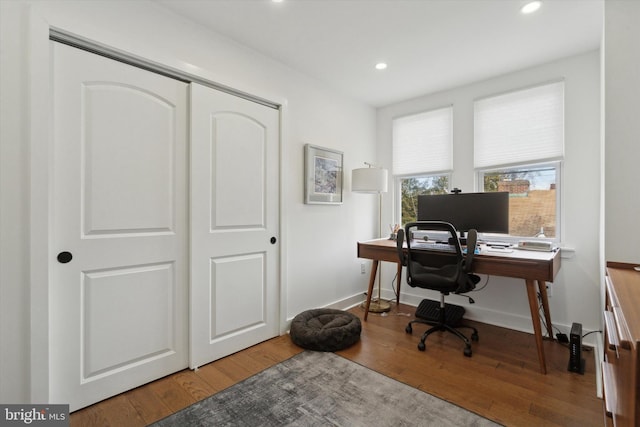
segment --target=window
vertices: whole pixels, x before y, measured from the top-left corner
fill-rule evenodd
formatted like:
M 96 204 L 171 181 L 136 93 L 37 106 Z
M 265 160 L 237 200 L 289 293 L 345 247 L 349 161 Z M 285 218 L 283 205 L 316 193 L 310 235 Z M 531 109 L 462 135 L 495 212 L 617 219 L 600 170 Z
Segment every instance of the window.
M 393 120 L 393 136 L 392 147 L 393 157 L 392 168 L 393 174 L 396 178 L 396 188 L 399 199 L 397 203 L 397 218 L 401 218 L 402 224 L 417 220 L 417 196 L 423 194 L 438 194 L 447 192 L 450 172 L 452 168 L 452 125 L 453 107 L 447 107 L 408 116 L 401 117 Z
M 402 225 L 417 220 L 417 214 L 418 196 L 423 195 L 442 194 L 447 193 L 449 185 L 449 174 L 445 175 L 434 175 L 426 176 L 406 177 L 398 179 L 400 188 L 401 199 L 400 204 L 400 215 Z
M 509 227 L 510 235 L 528 238 L 538 238 L 558 239 L 558 228 L 559 196 L 558 192 L 560 171 L 560 161 L 554 163 L 479 171 L 479 181 L 482 185 L 481 191 L 489 192 L 494 191 L 506 191 L 510 192 L 509 203 Z
M 564 150 L 564 81 L 526 89 L 476 101 L 474 105 L 474 162 L 478 175 L 481 191 L 508 191 L 510 195 L 510 235 L 529 238 L 541 237 L 559 240 L 560 184 L 560 171 Z

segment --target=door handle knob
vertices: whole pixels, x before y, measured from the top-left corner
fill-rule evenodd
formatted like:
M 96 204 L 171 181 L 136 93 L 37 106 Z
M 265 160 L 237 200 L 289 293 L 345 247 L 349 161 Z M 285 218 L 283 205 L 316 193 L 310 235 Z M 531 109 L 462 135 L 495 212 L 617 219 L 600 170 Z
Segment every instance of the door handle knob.
M 276 237 L 271 237 L 270 242 L 271 244 L 275 244 L 277 241 Z
M 58 254 L 57 257 L 58 262 L 63 264 L 67 263 L 71 261 L 73 257 L 71 253 L 67 251 L 63 251 Z

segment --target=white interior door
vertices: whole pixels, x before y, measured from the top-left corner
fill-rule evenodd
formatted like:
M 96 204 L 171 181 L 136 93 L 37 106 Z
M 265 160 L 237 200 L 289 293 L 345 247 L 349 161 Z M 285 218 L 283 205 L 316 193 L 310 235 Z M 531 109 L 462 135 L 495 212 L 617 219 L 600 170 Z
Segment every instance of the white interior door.
M 191 84 L 191 245 L 191 309 L 190 314 L 191 352 L 190 366 L 194 368 L 278 335 L 279 291 L 278 253 L 279 199 L 279 111 L 271 108 L 196 84 Z
M 188 362 L 188 244 L 187 137 L 188 85 L 184 83 L 52 41 L 54 102 L 54 133 L 51 234 L 50 339 L 50 402 L 69 403 L 74 410 L 184 368 Z

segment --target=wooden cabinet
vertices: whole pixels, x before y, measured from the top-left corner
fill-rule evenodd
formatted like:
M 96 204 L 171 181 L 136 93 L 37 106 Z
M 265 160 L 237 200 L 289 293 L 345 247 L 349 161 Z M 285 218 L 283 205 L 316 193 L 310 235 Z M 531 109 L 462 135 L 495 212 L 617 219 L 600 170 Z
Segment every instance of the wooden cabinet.
M 635 270 L 633 265 L 612 263 L 608 263 L 606 282 L 606 302 L 604 315 L 605 321 L 605 351 L 602 367 L 604 392 L 606 412 L 608 417 L 607 424 L 612 424 L 617 427 L 625 426 L 640 427 L 640 361 L 639 357 L 640 337 L 640 272 Z

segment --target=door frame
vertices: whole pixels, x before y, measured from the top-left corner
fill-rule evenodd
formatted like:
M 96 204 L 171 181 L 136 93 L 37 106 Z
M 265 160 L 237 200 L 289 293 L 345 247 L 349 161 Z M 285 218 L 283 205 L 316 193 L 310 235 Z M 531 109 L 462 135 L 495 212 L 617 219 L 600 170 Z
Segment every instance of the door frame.
M 49 285 L 52 275 L 48 265 L 53 254 L 51 246 L 51 226 L 49 222 L 52 207 L 53 141 L 52 133 L 53 123 L 51 111 L 53 100 L 53 88 L 51 82 L 52 60 L 49 46 L 51 35 L 64 36 L 76 41 L 94 53 L 143 65 L 150 69 L 180 80 L 194 81 L 278 109 L 280 130 L 278 149 L 280 162 L 279 179 L 279 270 L 278 274 L 279 310 L 278 322 L 280 336 L 287 331 L 286 310 L 286 213 L 286 204 L 283 196 L 286 182 L 282 167 L 288 160 L 283 149 L 288 135 L 286 124 L 288 115 L 286 99 L 280 96 L 258 96 L 233 88 L 242 85 L 238 82 L 214 82 L 184 70 L 169 67 L 129 53 L 124 49 L 109 46 L 51 25 L 42 14 L 31 7 L 28 18 L 28 67 L 30 74 L 28 81 L 28 106 L 25 112 L 29 116 L 28 155 L 30 181 L 29 186 L 29 229 L 28 233 L 29 255 L 28 265 L 29 279 L 29 363 L 29 394 L 31 402 L 49 402 L 50 384 L 49 348 L 51 344 L 49 333 Z

